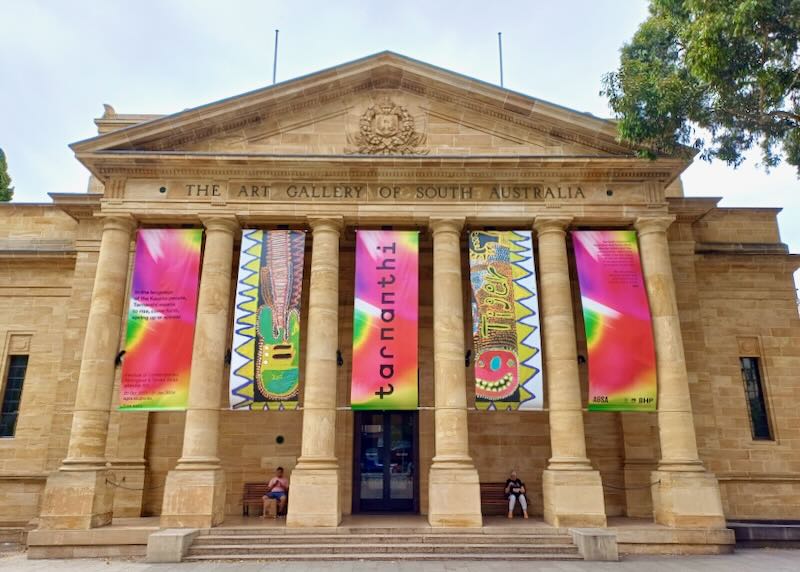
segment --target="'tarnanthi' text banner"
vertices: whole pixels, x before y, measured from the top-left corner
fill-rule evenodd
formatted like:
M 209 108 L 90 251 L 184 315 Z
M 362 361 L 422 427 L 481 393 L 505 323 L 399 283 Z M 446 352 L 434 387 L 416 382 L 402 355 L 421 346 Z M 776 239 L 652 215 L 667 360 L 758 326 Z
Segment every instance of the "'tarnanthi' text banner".
M 121 383 L 120 410 L 183 410 L 187 405 L 196 315 L 197 296 L 202 239 L 202 229 L 140 229 L 137 234 L 136 249 L 129 306 Z
M 588 351 L 589 385 L 588 409 L 610 411 L 656 411 L 657 390 L 655 354 L 650 311 L 643 279 L 636 231 L 619 230 L 615 231 L 574 231 L 572 236 L 580 287 Z
M 305 232 L 293 230 L 245 230 L 243 234 L 236 291 L 230 378 L 230 408 L 238 410 L 292 410 L 297 408 L 299 391 L 300 323 L 304 260 Z
M 477 231 L 469 233 L 469 253 L 472 302 L 473 336 L 476 394 L 476 408 L 484 410 L 519 410 L 543 409 L 543 383 L 539 311 L 531 231 L 518 231 Z
M 418 231 L 361 230 L 356 233 L 356 264 L 351 407 L 357 410 L 416 410 L 418 402 Z

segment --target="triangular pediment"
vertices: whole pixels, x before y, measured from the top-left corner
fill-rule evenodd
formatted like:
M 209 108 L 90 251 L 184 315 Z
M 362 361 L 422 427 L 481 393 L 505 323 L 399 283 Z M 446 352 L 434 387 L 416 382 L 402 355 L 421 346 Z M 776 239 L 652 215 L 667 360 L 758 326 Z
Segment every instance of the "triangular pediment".
M 606 150 L 570 141 L 494 118 L 450 103 L 442 104 L 400 89 L 372 89 L 367 92 L 344 96 L 308 110 L 265 116 L 258 122 L 176 144 L 172 149 L 176 151 L 221 153 L 252 153 L 276 155 L 430 155 L 434 156 L 539 155 L 609 155 Z
M 140 123 L 72 145 L 81 160 L 104 153 L 190 153 L 224 155 L 288 155 L 494 156 L 633 157 L 634 151 L 616 140 L 615 124 L 386 51 L 363 59 L 207 105 Z

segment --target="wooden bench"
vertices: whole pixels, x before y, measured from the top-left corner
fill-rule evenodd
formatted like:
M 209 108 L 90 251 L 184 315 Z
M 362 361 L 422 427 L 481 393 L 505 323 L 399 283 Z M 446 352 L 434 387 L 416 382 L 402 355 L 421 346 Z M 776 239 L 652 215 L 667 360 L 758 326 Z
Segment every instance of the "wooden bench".
M 499 514 L 506 515 L 508 512 L 508 499 L 505 493 L 505 483 L 480 483 L 481 511 L 483 515 L 495 515 Z M 516 503 L 515 508 L 515 512 L 522 514 L 521 503 Z M 525 494 L 526 500 L 528 500 L 527 494 Z
M 253 482 L 244 482 L 243 503 L 243 516 L 249 516 L 249 512 L 250 506 L 254 505 L 260 509 L 263 507 L 263 497 L 266 495 L 268 486 L 263 482 L 259 483 Z

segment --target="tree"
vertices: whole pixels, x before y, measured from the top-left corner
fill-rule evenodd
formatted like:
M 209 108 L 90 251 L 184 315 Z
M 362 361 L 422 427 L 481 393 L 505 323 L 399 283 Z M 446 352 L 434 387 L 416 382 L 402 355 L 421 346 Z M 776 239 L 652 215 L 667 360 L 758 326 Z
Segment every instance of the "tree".
M 0 202 L 6 202 L 11 201 L 14 193 L 14 187 L 10 187 L 11 179 L 7 171 L 7 166 L 5 154 L 0 147 Z
M 622 47 L 619 69 L 604 76 L 602 94 L 606 95 L 618 120 L 620 138 L 642 148 L 639 154 L 652 157 L 660 153 L 690 152 L 685 146 L 693 147 L 706 160 L 717 158 L 733 166 L 740 166 L 746 152 L 755 146 L 760 148 L 763 165 L 767 170 L 783 160 L 800 170 L 800 0 L 650 0 L 649 17 L 640 25 L 631 42 Z

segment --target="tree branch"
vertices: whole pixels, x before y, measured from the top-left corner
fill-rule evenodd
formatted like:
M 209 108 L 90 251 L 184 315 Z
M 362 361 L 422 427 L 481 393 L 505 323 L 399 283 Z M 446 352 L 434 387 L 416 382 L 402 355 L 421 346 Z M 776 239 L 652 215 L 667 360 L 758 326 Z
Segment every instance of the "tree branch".
M 771 112 L 767 112 L 766 115 L 772 117 L 780 117 L 794 122 L 800 124 L 800 114 L 795 113 L 787 111 L 780 110 L 776 110 Z

